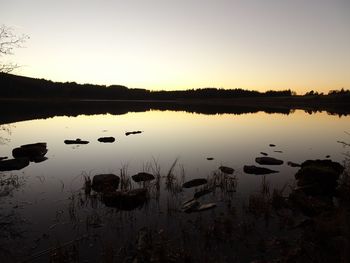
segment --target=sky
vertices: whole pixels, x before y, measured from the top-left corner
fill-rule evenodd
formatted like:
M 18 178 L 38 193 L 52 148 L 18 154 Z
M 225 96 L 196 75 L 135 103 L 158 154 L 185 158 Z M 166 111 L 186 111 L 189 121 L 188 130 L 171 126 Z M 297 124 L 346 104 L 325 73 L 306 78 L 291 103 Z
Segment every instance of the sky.
M 30 77 L 50 79 L 56 81 L 74 81 L 78 83 L 108 84 L 119 84 L 134 88 L 143 88 L 155 90 L 193 89 L 206 87 L 251 89 L 260 91 L 290 89 L 300 94 L 310 90 L 325 92 L 343 87 L 350 89 L 350 0 L 164 0 L 62 0 L 58 1 L 40 0 L 0 0 L 0 24 L 12 27 L 19 34 L 27 34 L 30 38 L 25 44 L 25 48 L 15 50 L 15 55 L 0 58 L 18 63 L 22 66 L 13 73 Z

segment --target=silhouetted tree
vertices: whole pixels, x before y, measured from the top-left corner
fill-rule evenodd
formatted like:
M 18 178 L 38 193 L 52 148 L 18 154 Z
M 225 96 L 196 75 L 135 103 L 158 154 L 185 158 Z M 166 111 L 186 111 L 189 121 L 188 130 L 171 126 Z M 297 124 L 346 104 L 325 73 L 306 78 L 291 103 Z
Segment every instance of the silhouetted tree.
M 14 33 L 13 29 L 4 25 L 0 25 L 0 58 L 7 55 L 12 55 L 15 48 L 21 48 L 23 44 L 29 37 L 26 35 L 18 35 Z M 14 69 L 18 67 L 18 65 L 11 62 L 4 62 L 1 58 L 0 65 L 0 72 L 8 73 L 14 70 Z
M 316 91 L 310 90 L 312 91 L 310 91 L 304 94 L 306 95 L 303 96 L 317 96 L 320 94 Z

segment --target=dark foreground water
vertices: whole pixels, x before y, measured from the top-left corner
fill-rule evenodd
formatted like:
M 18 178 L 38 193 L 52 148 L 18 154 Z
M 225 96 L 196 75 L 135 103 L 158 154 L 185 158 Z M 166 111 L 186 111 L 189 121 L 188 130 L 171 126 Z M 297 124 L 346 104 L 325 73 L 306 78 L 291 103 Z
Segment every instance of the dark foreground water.
M 268 220 L 257 213 L 246 213 L 250 208 L 252 197 L 264 190 L 285 189 L 286 194 L 295 185 L 294 175 L 298 168 L 288 167 L 287 162 L 301 163 L 308 159 L 330 159 L 343 163 L 345 148 L 339 141 L 349 141 L 350 117 L 333 116 L 323 112 L 310 114 L 300 110 L 288 115 L 261 113 L 235 115 L 231 114 L 209 115 L 169 111 L 149 111 L 119 115 L 101 115 L 70 117 L 58 117 L 20 122 L 2 125 L 0 132 L 0 156 L 12 157 L 12 149 L 28 143 L 46 142 L 48 150 L 46 162 L 32 163 L 21 171 L 0 172 L 2 178 L 12 178 L 12 182 L 1 185 L 0 207 L 1 245 L 0 253 L 6 262 L 21 262 L 27 260 L 36 262 L 129 262 L 138 252 L 142 233 L 147 233 L 147 242 L 154 242 L 160 251 L 172 251 L 170 257 L 180 258 L 179 254 L 191 253 L 198 261 L 216 262 L 250 262 L 266 255 L 260 246 L 261 240 L 268 240 L 285 235 L 285 230 L 274 216 Z M 120 208 L 107 207 L 96 192 L 86 194 L 84 187 L 84 178 L 104 173 L 130 176 L 143 171 L 160 175 L 159 179 L 144 185 L 131 181 L 130 188 L 147 187 L 149 192 L 149 199 L 140 207 L 127 211 Z M 208 178 L 211 182 L 222 175 L 218 169 L 221 165 L 232 167 L 236 171 L 210 193 L 200 198 L 202 203 L 215 202 L 216 208 L 204 212 L 184 213 L 181 209 L 181 204 L 192 197 L 196 189 L 181 189 L 182 182 L 196 178 Z M 256 165 L 255 158 L 261 156 L 260 151 L 284 161 L 284 165 L 269 167 L 280 172 L 266 176 L 246 174 L 242 170 L 244 165 Z M 65 145 L 64 140 L 78 138 L 90 141 L 85 145 Z M 97 138 L 110 135 L 117 139 L 114 143 L 99 143 Z M 126 136 L 125 132 L 137 130 L 143 132 L 139 134 Z M 274 257 L 272 252 L 265 257 Z M 248 232 L 254 228 L 255 234 Z M 288 235 L 298 235 L 296 231 Z M 68 261 L 60 261 L 63 257 Z

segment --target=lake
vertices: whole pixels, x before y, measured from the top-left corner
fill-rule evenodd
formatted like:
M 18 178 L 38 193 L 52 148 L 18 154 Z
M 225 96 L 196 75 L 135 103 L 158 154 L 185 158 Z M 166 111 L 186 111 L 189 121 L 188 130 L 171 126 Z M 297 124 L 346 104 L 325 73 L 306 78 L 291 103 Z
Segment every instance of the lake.
M 198 260 L 208 259 L 211 249 L 223 256 L 216 261 L 236 260 L 247 262 L 257 259 L 262 252 L 242 245 L 233 246 L 218 241 L 205 253 L 206 246 L 213 240 L 203 226 L 212 224 L 225 216 L 230 215 L 232 225 L 253 222 L 244 212 L 252 194 L 260 192 L 262 185 L 267 184 L 270 190 L 284 188 L 286 193 L 295 185 L 294 175 L 299 168 L 287 165 L 288 160 L 299 164 L 309 159 L 329 159 L 343 163 L 346 149 L 339 141 L 349 141 L 350 117 L 331 115 L 325 112 L 309 113 L 298 109 L 288 114 L 263 112 L 240 114 L 201 114 L 178 111 L 149 110 L 144 112 L 130 112 L 120 115 L 103 114 L 99 115 L 79 115 L 75 117 L 60 116 L 5 124 L 0 132 L 0 156 L 12 157 L 12 150 L 26 143 L 47 142 L 47 160 L 39 163 L 32 163 L 19 171 L 0 172 L 3 177 L 11 177 L 17 182 L 13 185 L 3 185 L 0 214 L 9 218 L 6 222 L 7 226 L 0 238 L 0 244 L 4 244 L 2 253 L 10 260 L 21 261 L 28 259 L 38 262 L 59 262 L 60 252 L 51 248 L 62 248 L 64 257 L 79 257 L 80 262 L 91 262 L 113 255 L 114 259 L 132 254 L 130 244 L 140 241 L 139 237 L 145 227 L 153 232 L 152 240 L 162 240 L 163 247 L 170 243 L 175 252 L 178 244 L 192 249 Z M 128 211 L 106 206 L 94 191 L 87 196 L 83 186 L 86 178 L 99 174 L 115 174 L 119 176 L 121 172 L 129 176 L 142 172 L 160 175 L 159 189 L 149 182 L 150 198 L 144 205 Z M 197 178 L 208 178 L 219 173 L 219 166 L 233 167 L 234 175 L 228 175 L 233 182 L 229 190 L 224 186 L 202 197 L 202 203 L 214 202 L 216 207 L 207 211 L 186 214 L 180 209 L 183 202 L 190 199 L 195 189 L 181 189 L 182 182 Z M 254 158 L 263 156 L 261 152 L 284 161 L 283 165 L 268 167 L 279 172 L 263 176 L 243 172 L 243 165 L 258 165 Z M 266 227 L 263 219 L 255 219 L 262 237 L 273 231 L 277 237 L 285 233 L 274 224 Z M 66 145 L 63 140 L 78 138 L 89 141 L 87 145 Z M 111 135 L 117 140 L 113 143 L 101 143 L 96 139 Z M 167 177 L 170 169 L 175 182 L 173 186 L 169 187 Z M 131 181 L 132 189 L 143 186 Z M 124 135 L 130 131 L 143 131 L 138 134 Z M 20 246 L 20 251 L 13 249 Z M 195 242 L 204 243 L 198 246 Z

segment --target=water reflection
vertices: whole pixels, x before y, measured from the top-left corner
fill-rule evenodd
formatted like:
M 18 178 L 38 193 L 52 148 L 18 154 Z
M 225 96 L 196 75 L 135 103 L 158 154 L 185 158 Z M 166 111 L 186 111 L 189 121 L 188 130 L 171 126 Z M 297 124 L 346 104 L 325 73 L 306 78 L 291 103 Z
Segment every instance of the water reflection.
M 82 115 L 75 117 L 58 117 L 14 123 L 9 142 L 0 148 L 0 156 L 12 157 L 12 150 L 26 144 L 37 142 L 47 142 L 46 162 L 34 163 L 14 174 L 23 175 L 27 182 L 5 202 L 12 202 L 5 209 L 15 209 L 30 224 L 23 239 L 28 255 L 36 256 L 43 252 L 58 257 L 59 253 L 54 254 L 48 247 L 57 247 L 57 241 L 73 249 L 70 245 L 77 243 L 84 251 L 84 258 L 97 258 L 96 251 L 104 251 L 112 243 L 113 247 L 126 248 L 119 253 L 113 250 L 115 257 L 129 254 L 124 243 L 133 241 L 144 226 L 157 231 L 154 237 L 161 239 L 164 232 L 169 239 L 193 248 L 196 255 L 210 257 L 210 246 L 223 254 L 231 249 L 217 240 L 225 240 L 231 244 L 238 244 L 230 260 L 241 258 L 253 260 L 244 237 L 255 231 L 257 225 L 262 237 L 276 230 L 276 235 L 283 236 L 283 231 L 277 232 L 279 217 L 273 217 L 267 205 L 271 201 L 273 189 L 281 189 L 287 184 L 293 185 L 294 175 L 298 168 L 289 166 L 287 162 L 300 163 L 308 159 L 323 159 L 329 154 L 334 161 L 343 161 L 343 147 L 336 141 L 348 141 L 348 136 L 344 131 L 350 131 L 349 117 L 338 118 L 323 112 L 310 115 L 302 111 L 296 111 L 291 114 L 269 114 L 262 112 L 240 115 L 225 114 L 219 115 L 208 115 L 169 111 L 130 112 L 123 115 Z M 243 166 L 256 164 L 256 158 L 261 156 L 261 152 L 268 156 L 285 161 L 278 166 L 279 173 L 264 176 L 244 173 Z M 88 188 L 88 181 L 98 174 L 114 174 L 119 177 L 118 192 L 112 196 L 100 194 Z M 147 197 L 128 204 L 131 189 L 147 189 Z M 146 173 L 154 175 L 155 179 L 148 182 L 133 182 L 131 175 Z M 184 183 L 199 178 L 207 180 L 206 184 L 192 188 L 183 188 Z M 91 143 L 83 145 L 66 145 L 64 140 L 81 138 Z M 190 209 L 193 213 L 183 214 L 184 202 L 196 199 L 200 203 L 192 203 Z M 115 142 L 101 143 L 98 139 L 103 137 L 115 137 Z M 199 212 L 201 205 L 210 205 L 211 210 Z M 129 131 L 143 131 L 139 134 L 127 136 Z M 196 248 L 190 245 L 199 240 L 203 242 Z M 228 169 L 232 167 L 232 175 L 222 175 Z M 253 218 L 245 215 L 244 210 L 253 214 Z M 268 224 L 272 229 L 259 228 Z M 15 204 L 21 204 L 21 209 L 14 208 Z M 143 238 L 139 237 L 138 242 L 142 243 Z M 252 242 L 258 244 L 258 239 Z M 286 214 L 285 220 L 290 219 Z M 243 203 L 246 207 L 242 210 Z
M 242 98 L 238 100 L 213 100 L 209 101 L 193 100 L 188 101 L 184 100 L 176 101 L 141 101 L 133 100 L 127 101 L 109 100 L 100 101 L 96 100 L 62 101 L 57 101 L 25 100 L 21 101 L 3 100 L 0 105 L 0 112 L 2 112 L 0 119 L 0 124 L 11 123 L 26 120 L 50 118 L 57 116 L 69 116 L 105 114 L 121 115 L 131 112 L 141 112 L 158 110 L 163 111 L 184 111 L 190 113 L 204 114 L 208 115 L 223 114 L 233 114 L 237 115 L 242 114 L 263 112 L 268 113 L 291 114 L 297 109 L 302 109 L 309 114 L 311 114 L 324 111 L 331 115 L 346 116 L 350 113 L 350 109 L 347 105 L 341 104 L 322 104 L 296 103 L 292 101 L 273 101 L 261 99 L 256 101 Z

